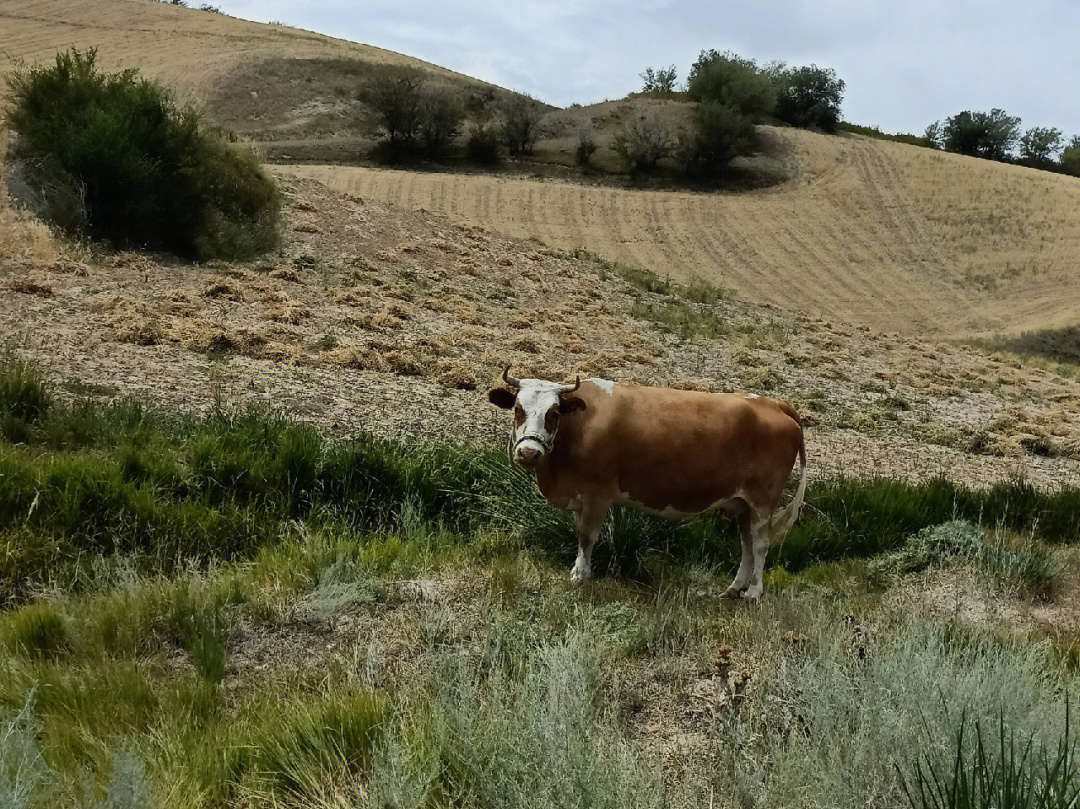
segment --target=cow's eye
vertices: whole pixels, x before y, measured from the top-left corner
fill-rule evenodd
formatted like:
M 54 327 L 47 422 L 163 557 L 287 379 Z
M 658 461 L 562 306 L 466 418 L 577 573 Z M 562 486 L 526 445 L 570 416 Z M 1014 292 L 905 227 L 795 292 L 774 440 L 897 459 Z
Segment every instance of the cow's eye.
M 556 429 L 558 423 L 559 415 L 558 406 L 556 405 L 550 408 L 545 417 L 545 427 L 548 432 L 551 433 Z
M 525 417 L 525 412 L 523 408 L 519 403 L 515 407 L 515 420 L 518 425 L 524 423 Z

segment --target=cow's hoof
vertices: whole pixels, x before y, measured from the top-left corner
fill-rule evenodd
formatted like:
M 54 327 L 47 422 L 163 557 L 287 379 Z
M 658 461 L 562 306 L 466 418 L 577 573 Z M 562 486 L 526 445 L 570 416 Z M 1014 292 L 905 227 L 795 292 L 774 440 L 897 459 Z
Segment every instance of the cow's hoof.
M 754 600 L 760 597 L 763 591 L 763 585 L 759 583 L 749 585 L 742 594 L 743 599 Z
M 572 583 L 576 585 L 582 583 L 590 577 L 590 571 L 587 569 L 583 569 L 576 566 L 570 571 L 570 579 Z
M 732 585 L 727 588 L 722 594 L 722 598 L 733 600 L 737 600 L 743 597 L 746 590 L 746 587 L 739 587 Z

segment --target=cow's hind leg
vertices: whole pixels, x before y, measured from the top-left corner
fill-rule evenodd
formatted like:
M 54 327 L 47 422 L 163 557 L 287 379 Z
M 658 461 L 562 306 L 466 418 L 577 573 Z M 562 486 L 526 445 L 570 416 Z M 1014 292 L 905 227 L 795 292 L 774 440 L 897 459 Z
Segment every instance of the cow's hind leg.
M 591 552 L 601 530 L 608 508 L 606 504 L 601 507 L 593 503 L 585 502 L 575 513 L 575 523 L 579 546 L 578 554 L 570 575 L 571 581 L 575 583 L 580 583 L 591 576 Z
M 737 521 L 740 534 L 742 552 L 740 566 L 732 583 L 723 593 L 724 598 L 739 598 L 744 594 L 749 583 L 753 569 L 754 561 L 752 535 L 751 529 L 752 513 L 748 510 L 738 514 Z
M 755 515 L 751 522 L 751 547 L 753 559 L 753 565 L 748 585 L 742 595 L 748 599 L 757 599 L 763 591 L 763 573 L 766 556 L 770 545 L 772 534 L 772 524 L 768 518 L 760 519 Z

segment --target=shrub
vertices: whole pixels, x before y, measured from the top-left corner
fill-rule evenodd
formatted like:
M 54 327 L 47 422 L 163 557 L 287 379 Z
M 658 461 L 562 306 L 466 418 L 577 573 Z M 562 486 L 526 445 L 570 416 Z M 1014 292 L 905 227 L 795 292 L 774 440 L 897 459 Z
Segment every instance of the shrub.
M 134 69 L 109 75 L 96 70 L 96 51 L 59 53 L 53 66 L 18 70 L 12 75 L 8 121 L 16 136 L 13 157 L 20 162 L 25 183 L 37 193 L 28 201 L 42 215 L 67 233 L 168 250 L 194 260 L 244 258 L 267 250 L 276 243 L 279 202 L 276 188 L 253 155 L 201 131 L 197 112 L 191 108 L 177 109 L 164 87 L 139 77 Z
M 460 134 L 464 123 L 464 107 L 448 88 L 426 90 L 422 97 L 420 116 L 419 132 L 426 154 L 433 159 L 441 158 Z
M 782 121 L 798 127 L 815 128 L 828 132 L 835 131 L 840 118 L 840 107 L 845 87 L 844 81 L 838 78 L 834 70 L 812 65 L 790 69 L 776 68 L 773 74 L 777 83 L 777 96 L 775 114 Z
M 643 91 L 647 93 L 651 92 L 668 93 L 674 92 L 677 79 L 677 70 L 674 64 L 664 68 L 655 69 L 647 66 L 640 75 L 643 80 Z
M 466 144 L 466 153 L 468 158 L 475 162 L 483 164 L 492 164 L 499 160 L 500 135 L 496 126 L 490 123 L 473 123 L 470 129 Z
M 627 124 L 613 139 L 612 146 L 630 172 L 634 174 L 654 168 L 657 162 L 671 152 L 672 145 L 670 136 L 666 127 L 658 116 L 643 116 Z
M 695 106 L 692 131 L 681 136 L 675 150 L 677 158 L 691 176 L 704 176 L 713 175 L 735 157 L 752 152 L 756 139 L 754 125 L 751 119 L 729 104 L 717 102 L 702 102 Z
M 502 129 L 503 139 L 511 155 L 521 153 L 531 153 L 539 133 L 541 112 L 536 102 L 528 96 L 518 95 L 510 99 L 505 106 Z
M 729 105 L 756 123 L 772 113 L 776 104 L 776 87 L 771 77 L 759 68 L 753 60 L 744 59 L 730 52 L 721 54 L 714 50 L 702 51 L 690 72 L 687 81 L 687 95 L 692 101 L 703 102 L 711 101 Z
M 590 128 L 584 126 L 578 130 L 577 143 L 575 152 L 577 164 L 582 167 L 586 166 L 590 163 L 592 156 L 598 148 L 598 144 Z

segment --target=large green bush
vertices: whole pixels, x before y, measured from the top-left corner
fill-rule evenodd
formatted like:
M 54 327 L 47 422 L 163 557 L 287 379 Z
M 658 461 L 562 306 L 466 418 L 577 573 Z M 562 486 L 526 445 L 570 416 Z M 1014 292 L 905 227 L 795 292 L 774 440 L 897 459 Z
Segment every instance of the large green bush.
M 59 53 L 53 66 L 17 70 L 10 78 L 10 104 L 6 119 L 16 136 L 13 152 L 30 205 L 63 231 L 122 244 L 168 250 L 193 260 L 243 258 L 263 252 L 276 244 L 279 201 L 275 186 L 252 154 L 201 130 L 196 110 L 177 107 L 164 88 L 130 70 L 109 74 L 96 69 L 96 51 Z

